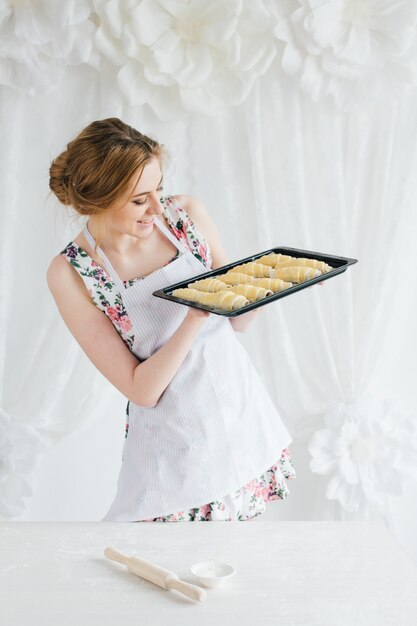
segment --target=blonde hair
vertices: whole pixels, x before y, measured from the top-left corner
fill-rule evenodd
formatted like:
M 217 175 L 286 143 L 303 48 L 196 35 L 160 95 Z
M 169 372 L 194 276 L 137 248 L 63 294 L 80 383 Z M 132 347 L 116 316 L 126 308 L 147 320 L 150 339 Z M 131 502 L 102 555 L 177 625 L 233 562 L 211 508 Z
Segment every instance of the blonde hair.
M 141 133 L 118 118 L 117 117 L 94 121 L 87 126 L 67 145 L 66 150 L 52 161 L 49 171 L 50 176 L 49 183 L 50 188 L 62 204 L 72 206 L 80 216 L 94 216 L 98 232 L 96 239 L 95 252 L 100 245 L 103 236 L 105 223 L 115 203 L 127 192 L 133 175 L 139 170 L 139 177 L 135 184 L 140 180 L 144 168 L 154 157 L 158 159 L 162 170 L 169 156 L 166 147 L 152 138 Z

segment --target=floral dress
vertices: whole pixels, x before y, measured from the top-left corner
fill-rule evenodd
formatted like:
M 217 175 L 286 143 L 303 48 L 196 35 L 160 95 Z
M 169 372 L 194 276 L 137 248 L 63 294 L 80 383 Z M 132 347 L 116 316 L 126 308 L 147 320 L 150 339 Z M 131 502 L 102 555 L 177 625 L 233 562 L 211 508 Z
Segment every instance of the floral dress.
M 166 515 L 137 521 L 247 521 L 264 512 L 268 502 L 286 498 L 290 492 L 285 479 L 294 479 L 296 475 L 289 448 L 278 452 L 276 463 L 259 476 L 252 479 L 233 493 L 221 497 L 217 500 L 186 510 Z M 125 344 L 132 350 L 134 338 L 132 326 L 116 286 L 107 271 L 101 267 L 78 245 L 71 241 L 61 252 L 81 276 L 95 305 L 109 317 Z M 211 251 L 206 241 L 188 215 L 173 196 L 160 197 L 165 217 L 172 232 L 209 270 L 212 265 Z M 126 414 L 125 438 L 128 438 L 128 428 L 129 402 L 127 402 Z M 141 280 L 141 276 L 124 282 L 127 289 L 137 280 Z M 167 264 L 174 260 L 178 254 L 178 249 L 177 253 Z

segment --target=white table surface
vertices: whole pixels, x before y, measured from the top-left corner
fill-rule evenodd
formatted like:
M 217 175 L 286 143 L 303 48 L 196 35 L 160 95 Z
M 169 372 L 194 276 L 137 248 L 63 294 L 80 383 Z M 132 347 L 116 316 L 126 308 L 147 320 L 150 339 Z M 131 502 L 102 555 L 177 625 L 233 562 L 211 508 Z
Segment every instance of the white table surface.
M 370 522 L 268 522 L 259 523 L 233 522 L 112 523 L 108 522 L 0 522 L 0 623 L 6 626 L 132 626 L 218 625 L 283 626 L 417 626 L 417 569 L 404 550 L 383 524 Z M 195 562 L 213 559 L 228 562 L 238 570 L 222 589 L 206 589 L 208 599 L 198 604 L 174 590 L 167 591 L 130 573 L 125 566 L 106 559 L 102 552 L 108 544 L 130 555 L 135 554 L 173 571 L 189 582 L 199 584 L 188 568 Z

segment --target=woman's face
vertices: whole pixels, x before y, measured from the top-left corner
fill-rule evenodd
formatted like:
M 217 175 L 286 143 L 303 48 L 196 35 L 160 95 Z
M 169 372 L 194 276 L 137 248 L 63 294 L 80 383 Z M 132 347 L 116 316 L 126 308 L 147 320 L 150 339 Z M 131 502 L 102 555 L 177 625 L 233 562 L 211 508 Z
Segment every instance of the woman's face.
M 154 228 L 154 217 L 162 214 L 162 207 L 160 200 L 162 189 L 162 175 L 159 162 L 155 157 L 144 168 L 140 179 L 136 184 L 139 172 L 132 177 L 132 183 L 127 194 L 114 208 L 111 214 L 109 225 L 111 229 L 121 234 L 127 234 L 141 239 L 146 238 L 152 233 Z

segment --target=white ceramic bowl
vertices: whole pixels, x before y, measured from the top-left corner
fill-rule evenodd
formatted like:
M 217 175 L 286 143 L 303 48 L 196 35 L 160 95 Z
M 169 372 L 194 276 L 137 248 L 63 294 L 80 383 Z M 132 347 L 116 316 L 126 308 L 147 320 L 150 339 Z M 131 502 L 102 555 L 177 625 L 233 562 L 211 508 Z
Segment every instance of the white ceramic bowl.
M 215 561 L 206 561 L 193 564 L 190 568 L 191 573 L 196 576 L 200 583 L 207 587 L 218 587 L 224 584 L 225 581 L 236 573 L 236 569 L 227 563 Z

